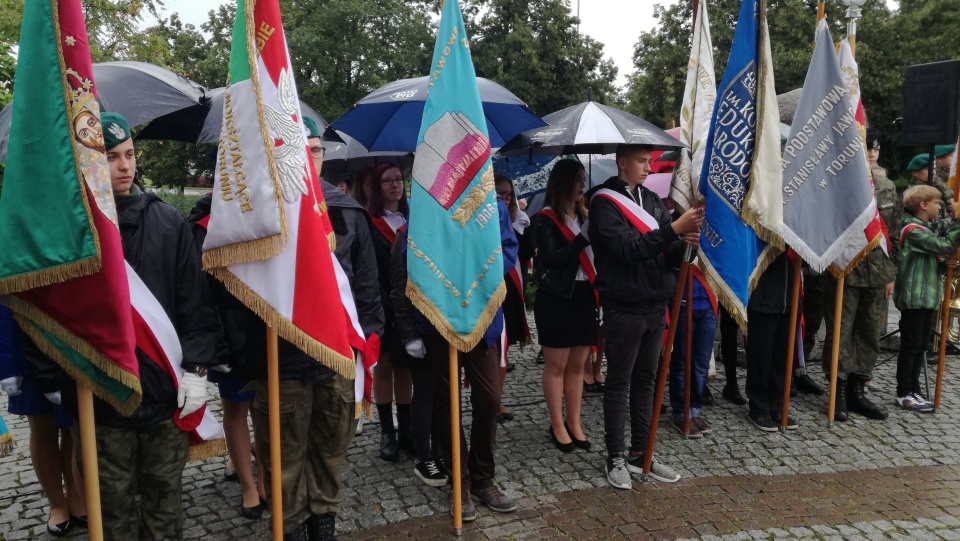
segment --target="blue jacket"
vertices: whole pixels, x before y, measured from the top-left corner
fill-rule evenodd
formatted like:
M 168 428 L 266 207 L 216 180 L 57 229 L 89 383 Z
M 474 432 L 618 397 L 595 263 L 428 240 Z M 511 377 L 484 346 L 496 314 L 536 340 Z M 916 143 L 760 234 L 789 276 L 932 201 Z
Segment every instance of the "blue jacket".
M 5 306 L 0 305 L 0 380 L 23 375 L 25 363 L 17 341 L 17 328 L 11 310 Z

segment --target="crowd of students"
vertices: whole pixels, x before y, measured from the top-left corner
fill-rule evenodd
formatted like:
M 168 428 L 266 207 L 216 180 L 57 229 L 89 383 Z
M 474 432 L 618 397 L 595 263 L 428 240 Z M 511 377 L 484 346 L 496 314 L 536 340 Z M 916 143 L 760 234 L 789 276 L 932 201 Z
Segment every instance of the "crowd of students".
M 537 293 L 533 311 L 543 358 L 542 389 L 550 424 L 544 427 L 552 445 L 564 454 L 593 447 L 581 421 L 584 389 L 602 392 L 606 479 L 613 488 L 628 489 L 645 462 L 668 305 L 677 287 L 677 269 L 686 251 L 696 256 L 704 210 L 695 207 L 682 213 L 643 185 L 651 168 L 651 148 L 624 144 L 616 153 L 618 174 L 585 194 L 584 166 L 574 159 L 557 160 L 549 174 L 543 208 L 523 212 L 510 178 L 495 177 L 507 299 L 475 349 L 460 354 L 460 364 L 471 388 L 472 423 L 469 444 L 461 429 L 460 472 L 452 472 L 448 343 L 407 297 L 406 223 L 410 214 L 402 170 L 388 163 L 358 171 L 350 188 L 322 183 L 336 242 L 336 256 L 351 283 L 363 333 L 382 339 L 372 390 L 380 426 L 379 459 L 395 463 L 403 452 L 415 458 L 412 474 L 429 486 L 444 487 L 452 475 L 460 475 L 463 520 L 476 520 L 478 503 L 498 513 L 515 511 L 518 504 L 495 485 L 497 425 L 514 417 L 501 401 L 507 373 L 506 348 L 530 342 L 525 295 L 529 260 Z M 240 481 L 240 515 L 257 520 L 272 497 L 283 499 L 284 540 L 334 540 L 340 501 L 340 472 L 352 437 L 358 433 L 353 384 L 315 361 L 289 342 L 280 342 L 282 472 L 272 472 L 267 442 L 266 325 L 199 268 L 211 196 L 199 199 L 188 220 L 134 184 L 135 158 L 127 124 L 119 115 L 103 114 L 103 126 L 126 257 L 172 316 L 185 351 L 185 395 L 178 398 L 168 379 L 150 376 L 156 365 L 141 356 L 144 402 L 131 418 L 119 418 L 98 401 L 97 434 L 106 539 L 181 539 L 183 527 L 181 489 L 188 437 L 172 421 L 175 409 L 206 401 L 206 377 L 219 386 L 230 461 L 223 475 Z M 932 409 L 918 381 L 935 314 L 942 300 L 941 271 L 960 245 L 960 232 L 945 188 L 917 177 L 900 202 L 889 200 L 889 183 L 876 163 L 879 135 L 868 136 L 879 206 L 891 234 L 892 256 L 875 250 L 870 274 L 854 284 L 863 310 L 843 314 L 840 346 L 854 353 L 842 361 L 836 420 L 844 421 L 850 412 L 881 420 L 888 412 L 867 398 L 864 385 L 871 380 L 882 324 L 877 314 L 891 294 L 901 314 L 902 345 L 897 370 L 896 404 L 920 413 Z M 737 385 L 737 324 L 719 307 L 703 276 L 695 270 L 691 297 L 691 378 L 688 419 L 684 418 L 687 319 L 680 317 L 669 370 L 669 401 L 674 426 L 687 438 L 701 438 L 713 432 L 702 411 L 709 398 L 706 380 L 718 324 L 727 383 L 721 396 L 748 407 L 748 420 L 762 431 L 777 431 L 780 417 L 789 324 L 789 289 L 794 268 L 786 251 L 766 269 L 751 296 L 748 309 L 746 400 Z M 0 336 L 0 386 L 10 397 L 10 412 L 30 418 L 31 455 L 50 508 L 47 530 L 56 537 L 86 523 L 74 452 L 75 385 L 16 328 L 7 313 Z M 804 313 L 830 298 L 830 285 L 810 278 Z M 318 128 L 308 119 L 308 142 L 318 172 L 325 152 Z M 663 482 L 677 482 L 681 475 L 654 455 L 649 476 Z M 800 391 L 821 392 L 800 365 L 795 370 Z M 805 349 L 808 356 L 821 316 L 810 311 Z M 282 494 L 271 494 L 271 476 L 282 476 Z M 252 414 L 255 445 L 251 445 L 247 417 Z M 608 362 L 604 381 L 599 359 Z M 791 418 L 786 429 L 799 428 Z

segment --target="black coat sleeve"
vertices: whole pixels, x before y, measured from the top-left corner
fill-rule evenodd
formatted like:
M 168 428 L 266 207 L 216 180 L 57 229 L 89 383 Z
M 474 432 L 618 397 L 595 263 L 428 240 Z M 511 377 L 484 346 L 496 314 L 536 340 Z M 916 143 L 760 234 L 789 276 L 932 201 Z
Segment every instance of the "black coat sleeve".
M 406 262 L 402 248 L 407 239 L 406 233 L 399 234 L 391 250 L 390 273 L 390 294 L 395 313 L 395 331 L 402 345 L 421 337 L 416 330 L 416 310 L 406 293 L 406 288 L 408 276 Z
M 181 219 L 179 225 L 180 233 L 177 251 L 176 283 L 176 312 L 174 324 L 179 335 L 183 353 L 182 365 L 186 368 L 201 366 L 209 367 L 217 365 L 217 343 L 222 334 L 217 314 L 214 308 L 208 283 L 202 268 L 201 255 L 189 225 Z
M 376 334 L 382 337 L 384 330 L 385 318 L 382 304 L 377 260 L 370 231 L 370 224 L 365 212 L 357 210 L 348 214 L 353 219 L 354 241 L 351 247 L 351 256 L 353 263 L 353 280 L 352 287 L 359 320 L 362 329 L 367 337 Z

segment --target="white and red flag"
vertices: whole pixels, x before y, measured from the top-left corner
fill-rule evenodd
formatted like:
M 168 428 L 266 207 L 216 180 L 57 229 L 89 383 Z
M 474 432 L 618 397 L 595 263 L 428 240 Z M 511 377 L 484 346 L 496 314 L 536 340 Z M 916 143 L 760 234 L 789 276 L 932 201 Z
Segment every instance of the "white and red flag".
M 204 267 L 225 284 L 229 291 L 257 314 L 282 337 L 339 374 L 353 381 L 358 370 L 349 339 L 350 319 L 342 302 L 331 254 L 334 238 L 313 162 L 309 155 L 295 82 L 277 0 L 239 0 L 234 24 L 229 81 L 224 100 L 224 111 L 210 219 L 204 244 Z

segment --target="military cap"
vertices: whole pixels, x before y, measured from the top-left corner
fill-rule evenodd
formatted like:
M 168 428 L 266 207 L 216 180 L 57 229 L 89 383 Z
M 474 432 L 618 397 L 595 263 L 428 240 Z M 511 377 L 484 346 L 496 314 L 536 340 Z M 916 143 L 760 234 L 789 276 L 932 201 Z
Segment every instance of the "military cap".
M 307 138 L 321 137 L 321 132 L 315 120 L 307 116 L 304 116 L 303 120 L 308 132 Z
M 866 129 L 866 149 L 880 149 L 880 135 L 881 135 L 879 130 L 871 127 Z
M 926 169 L 929 167 L 929 154 L 923 153 L 915 156 L 909 163 L 906 169 L 908 171 L 912 171 Z
M 936 158 L 942 157 L 948 155 L 952 155 L 956 149 L 956 145 L 937 145 L 934 150 L 934 154 Z
M 103 112 L 101 115 L 101 122 L 105 146 L 108 151 L 130 138 L 131 134 L 126 119 L 118 113 L 110 112 Z

